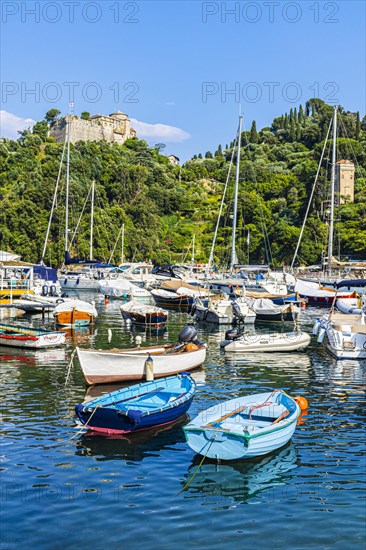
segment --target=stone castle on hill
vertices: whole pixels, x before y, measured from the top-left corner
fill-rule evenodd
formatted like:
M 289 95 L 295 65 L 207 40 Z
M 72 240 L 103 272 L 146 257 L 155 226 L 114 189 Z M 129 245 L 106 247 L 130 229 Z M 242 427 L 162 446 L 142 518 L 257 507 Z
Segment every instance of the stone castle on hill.
M 136 137 L 136 131 L 131 126 L 130 120 L 127 115 L 120 111 L 116 111 L 108 116 L 99 114 L 91 116 L 87 120 L 71 114 L 70 135 L 70 142 L 75 143 L 78 141 L 98 141 L 115 142 L 122 145 L 128 138 Z M 58 142 L 64 143 L 67 138 L 67 125 L 68 117 L 62 117 L 53 122 L 50 127 L 49 135 L 53 137 Z

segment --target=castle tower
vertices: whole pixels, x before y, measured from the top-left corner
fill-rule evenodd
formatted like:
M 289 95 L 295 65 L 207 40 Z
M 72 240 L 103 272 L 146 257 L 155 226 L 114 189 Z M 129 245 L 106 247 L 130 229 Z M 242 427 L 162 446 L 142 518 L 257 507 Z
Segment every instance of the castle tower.
M 99 114 L 93 115 L 87 120 L 82 119 L 74 114 L 71 119 L 71 125 L 70 140 L 72 144 L 78 141 L 98 141 L 115 142 L 122 145 L 127 139 L 136 137 L 136 132 L 131 126 L 130 120 L 127 115 L 119 111 L 117 111 L 108 116 Z M 50 125 L 49 135 L 54 137 L 57 142 L 64 142 L 66 138 L 67 128 L 67 117 L 62 117 Z
M 353 202 L 354 200 L 354 181 L 355 169 L 354 165 L 351 161 L 345 160 L 341 160 L 336 163 L 335 182 L 335 191 L 340 198 L 340 205 L 346 201 L 340 197 L 347 197 L 348 201 Z

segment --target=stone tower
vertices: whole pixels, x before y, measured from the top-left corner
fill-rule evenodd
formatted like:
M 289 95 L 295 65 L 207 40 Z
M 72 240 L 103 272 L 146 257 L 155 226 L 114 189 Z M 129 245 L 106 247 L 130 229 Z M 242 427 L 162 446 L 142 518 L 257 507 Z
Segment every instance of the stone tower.
M 351 161 L 345 160 L 341 160 L 336 163 L 335 180 L 335 191 L 340 198 L 340 205 L 346 201 L 340 197 L 347 197 L 348 201 L 353 202 L 354 200 L 354 181 L 355 169 L 354 165 Z

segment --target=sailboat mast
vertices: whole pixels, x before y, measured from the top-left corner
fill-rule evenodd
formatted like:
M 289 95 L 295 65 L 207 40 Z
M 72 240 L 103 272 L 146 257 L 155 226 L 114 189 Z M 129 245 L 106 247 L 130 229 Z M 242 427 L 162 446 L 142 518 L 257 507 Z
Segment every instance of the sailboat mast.
M 328 271 L 330 274 L 331 268 L 331 259 L 333 255 L 333 244 L 334 222 L 334 211 L 335 189 L 335 182 L 336 160 L 336 149 L 337 127 L 337 106 L 335 106 L 334 111 L 333 136 L 332 164 L 331 177 L 331 194 L 330 217 L 329 231 L 328 250 Z
M 242 125 L 242 117 L 240 114 L 239 119 L 238 142 L 237 156 L 236 175 L 235 185 L 234 200 L 233 220 L 232 239 L 231 261 L 230 268 L 232 271 L 236 260 L 236 247 L 235 247 L 237 219 L 238 195 L 239 180 L 240 162 L 241 139 Z
M 93 233 L 94 213 L 94 198 L 95 186 L 95 182 L 93 179 L 92 183 L 92 187 L 91 204 L 91 218 L 90 237 L 90 258 L 92 261 L 93 257 Z
M 196 234 L 193 235 L 192 248 L 192 254 L 191 261 L 192 265 L 194 263 L 195 251 L 195 240 Z
M 69 199 L 69 184 L 70 162 L 70 149 L 71 127 L 71 108 L 68 118 L 68 135 L 67 148 L 66 171 L 66 188 L 65 211 L 65 256 L 68 251 L 68 221 Z
M 123 222 L 122 226 L 122 230 L 121 228 L 122 233 L 121 238 L 121 264 L 125 263 L 124 262 L 124 239 L 125 225 Z

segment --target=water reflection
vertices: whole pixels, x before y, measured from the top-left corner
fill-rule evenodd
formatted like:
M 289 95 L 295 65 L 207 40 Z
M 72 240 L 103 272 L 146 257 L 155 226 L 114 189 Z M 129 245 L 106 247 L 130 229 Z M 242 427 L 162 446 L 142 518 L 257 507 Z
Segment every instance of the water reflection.
M 14 348 L 9 347 L 7 348 L 3 347 L 0 351 L 0 363 L 5 362 L 20 364 L 30 364 L 33 366 L 44 365 L 53 362 L 60 362 L 66 360 L 66 352 L 65 348 L 51 348 L 38 350 Z
M 287 485 L 293 476 L 290 472 L 297 468 L 299 462 L 295 446 L 291 442 L 276 453 L 253 459 L 223 463 L 214 462 L 207 459 L 200 468 L 198 472 L 189 484 L 184 493 L 188 498 L 221 497 L 240 503 L 244 503 L 260 493 L 264 492 L 273 499 L 273 488 Z M 198 467 L 201 457 L 196 456 L 189 468 L 182 486 L 186 484 Z M 266 502 L 266 495 L 261 500 Z
M 186 415 L 173 424 L 149 430 L 138 432 L 128 435 L 101 436 L 90 431 L 82 435 L 76 443 L 76 455 L 80 456 L 93 457 L 98 461 L 102 461 L 119 459 L 123 459 L 128 461 L 139 462 L 148 457 L 161 455 L 162 451 L 172 451 L 174 446 L 185 441 L 184 433 L 180 426 L 187 423 L 188 419 Z

